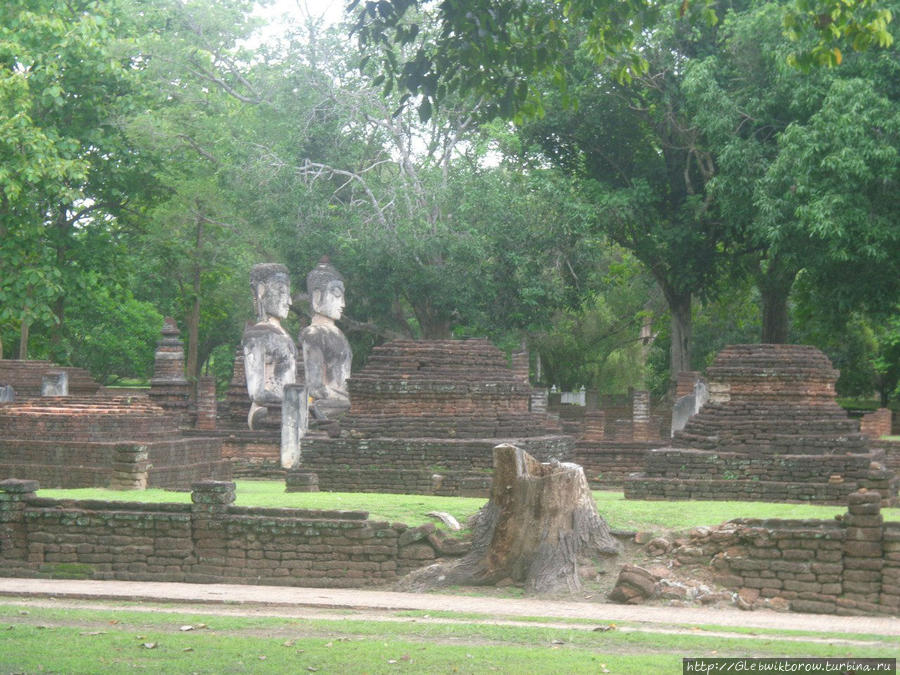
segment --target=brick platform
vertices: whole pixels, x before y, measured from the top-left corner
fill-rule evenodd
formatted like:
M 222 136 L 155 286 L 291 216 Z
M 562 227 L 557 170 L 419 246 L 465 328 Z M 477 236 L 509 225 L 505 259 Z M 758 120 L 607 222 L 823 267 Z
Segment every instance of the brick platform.
M 187 490 L 193 480 L 230 477 L 229 465 L 221 460 L 221 443 L 215 439 L 199 437 L 187 438 L 180 433 L 171 415 L 144 396 L 117 396 L 100 395 L 88 397 L 27 398 L 0 405 L 0 478 L 23 477 L 39 481 L 47 487 L 67 488 L 82 487 L 108 487 L 130 488 L 157 487 Z
M 744 499 L 768 501 L 804 501 L 842 504 L 850 493 L 862 487 L 878 491 L 887 504 L 896 500 L 898 480 L 894 471 L 886 467 L 884 450 L 872 449 L 857 424 L 835 401 L 834 383 L 838 375 L 825 355 L 813 347 L 796 345 L 735 345 L 724 348 L 707 372 L 710 401 L 673 436 L 671 446 L 649 451 L 643 473 L 630 477 L 625 483 L 625 497 L 643 499 Z
M 352 376 L 348 383 L 352 408 L 341 424 L 341 439 L 311 435 L 302 440 L 302 470 L 318 473 L 320 489 L 405 493 L 486 495 L 490 482 L 493 445 L 511 441 L 545 462 L 552 457 L 566 461 L 573 456 L 574 443 L 548 415 L 530 412 L 531 388 L 522 379 L 521 372 L 510 369 L 504 354 L 484 339 L 429 341 L 393 341 L 374 349 L 364 370 Z

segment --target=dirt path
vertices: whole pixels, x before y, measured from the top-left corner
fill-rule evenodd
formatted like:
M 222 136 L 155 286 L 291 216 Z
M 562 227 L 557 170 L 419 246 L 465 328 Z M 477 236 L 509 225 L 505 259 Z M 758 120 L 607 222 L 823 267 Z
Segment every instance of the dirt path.
M 401 593 L 377 590 L 304 588 L 242 585 L 43 579 L 0 578 L 0 595 L 17 602 L 102 608 L 111 602 L 132 601 L 146 603 L 149 610 L 251 616 L 278 616 L 312 618 L 334 617 L 334 610 L 351 610 L 365 619 L 427 621 L 425 617 L 400 617 L 396 613 L 407 609 L 428 612 L 450 611 L 480 616 L 464 622 L 514 622 L 525 617 L 541 617 L 540 623 L 529 621 L 528 625 L 556 625 L 554 619 L 584 620 L 587 631 L 617 622 L 630 622 L 629 630 L 649 630 L 655 632 L 681 632 L 703 626 L 704 634 L 729 634 L 728 627 L 870 634 L 900 637 L 900 621 L 893 617 L 850 617 L 758 611 L 747 612 L 732 608 L 680 608 L 649 606 L 624 606 L 588 600 L 511 599 L 465 595 Z M 160 607 L 159 603 L 178 603 L 178 607 Z

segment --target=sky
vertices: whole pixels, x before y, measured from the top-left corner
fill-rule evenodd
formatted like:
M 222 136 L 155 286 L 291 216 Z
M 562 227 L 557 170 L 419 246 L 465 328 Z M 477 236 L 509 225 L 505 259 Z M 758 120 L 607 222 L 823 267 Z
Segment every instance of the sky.
M 345 0 L 272 0 L 258 7 L 256 14 L 267 19 L 273 24 L 273 28 L 278 24 L 283 22 L 285 16 L 296 18 L 308 16 L 324 19 L 328 23 L 336 23 L 341 20 L 345 5 Z

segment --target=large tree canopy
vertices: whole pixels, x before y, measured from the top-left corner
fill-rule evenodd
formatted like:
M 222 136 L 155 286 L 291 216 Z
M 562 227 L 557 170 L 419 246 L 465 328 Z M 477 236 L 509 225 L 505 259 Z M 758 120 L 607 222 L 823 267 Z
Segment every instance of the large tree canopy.
M 466 2 L 423 0 L 354 0 L 348 5 L 355 18 L 354 30 L 363 48 L 374 50 L 387 90 L 396 89 L 415 100 L 423 120 L 430 116 L 435 106 L 456 93 L 484 97 L 484 114 L 508 117 L 521 113 L 527 115 L 542 111 L 541 91 L 534 86 L 534 75 L 552 75 L 559 91 L 565 92 L 567 82 L 566 53 L 579 44 L 598 62 L 610 56 L 623 57 L 617 71 L 625 79 L 646 71 L 647 64 L 639 48 L 645 30 L 656 26 L 661 16 L 691 15 L 693 22 L 714 23 L 718 12 L 740 3 L 727 2 L 723 6 L 708 0 L 694 2 L 666 0 L 470 0 Z M 888 46 L 893 39 L 887 27 L 893 17 L 882 0 L 796 0 L 784 10 L 784 25 L 797 47 L 790 60 L 799 66 L 840 63 L 843 49 L 861 50 L 874 45 Z M 435 33 L 425 29 L 432 21 L 438 25 Z M 585 32 L 575 35 L 571 27 L 583 27 Z
M 347 277 L 348 305 L 344 325 L 361 359 L 373 343 L 392 337 L 486 336 L 509 350 L 525 342 L 542 357 L 544 383 L 618 390 L 668 379 L 670 370 L 699 366 L 724 340 L 745 339 L 760 323 L 756 302 L 786 310 L 797 328 L 787 337 L 815 341 L 847 369 L 842 391 L 892 393 L 896 386 L 897 231 L 898 63 L 886 22 L 897 1 L 738 1 L 716 4 L 716 23 L 706 3 L 473 0 L 469 3 L 396 1 L 357 4 L 357 31 L 370 58 L 363 66 L 343 27 L 329 32 L 309 21 L 276 38 L 255 34 L 251 0 L 11 0 L 0 12 L 0 349 L 89 367 L 102 380 L 148 376 L 161 315 L 176 316 L 188 343 L 189 376 L 208 368 L 227 379 L 243 322 L 250 317 L 247 271 L 254 262 L 283 261 L 294 275 L 295 311 L 287 326 L 294 333 L 305 323 L 303 276 L 326 253 Z M 646 328 L 679 349 L 647 362 Z M 698 335 L 698 361 L 687 362 L 691 334 Z M 787 63 L 837 65 L 805 72 Z

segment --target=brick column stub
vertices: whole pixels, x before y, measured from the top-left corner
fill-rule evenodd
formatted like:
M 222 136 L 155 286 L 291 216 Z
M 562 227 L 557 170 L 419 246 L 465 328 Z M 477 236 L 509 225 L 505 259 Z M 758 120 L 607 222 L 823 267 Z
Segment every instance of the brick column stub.
M 235 499 L 235 483 L 230 481 L 201 481 L 192 483 L 191 501 L 195 510 L 199 507 L 201 511 L 205 507 L 210 507 L 216 510 L 226 508 L 234 503 Z
M 27 500 L 34 497 L 39 485 L 35 480 L 7 479 L 0 482 L 0 559 L 10 561 L 17 561 L 24 562 L 28 556 L 28 545 L 24 513 Z
M 39 481 L 10 478 L 0 481 L 0 492 L 10 494 L 29 496 L 33 496 L 39 488 Z
M 838 614 L 869 614 L 878 612 L 882 588 L 883 547 L 884 531 L 881 509 L 881 496 L 879 492 L 861 489 L 848 495 L 848 513 L 841 519 L 846 527 L 843 548 L 843 559 L 844 571 L 842 583 L 843 588 L 842 595 L 837 600 Z

